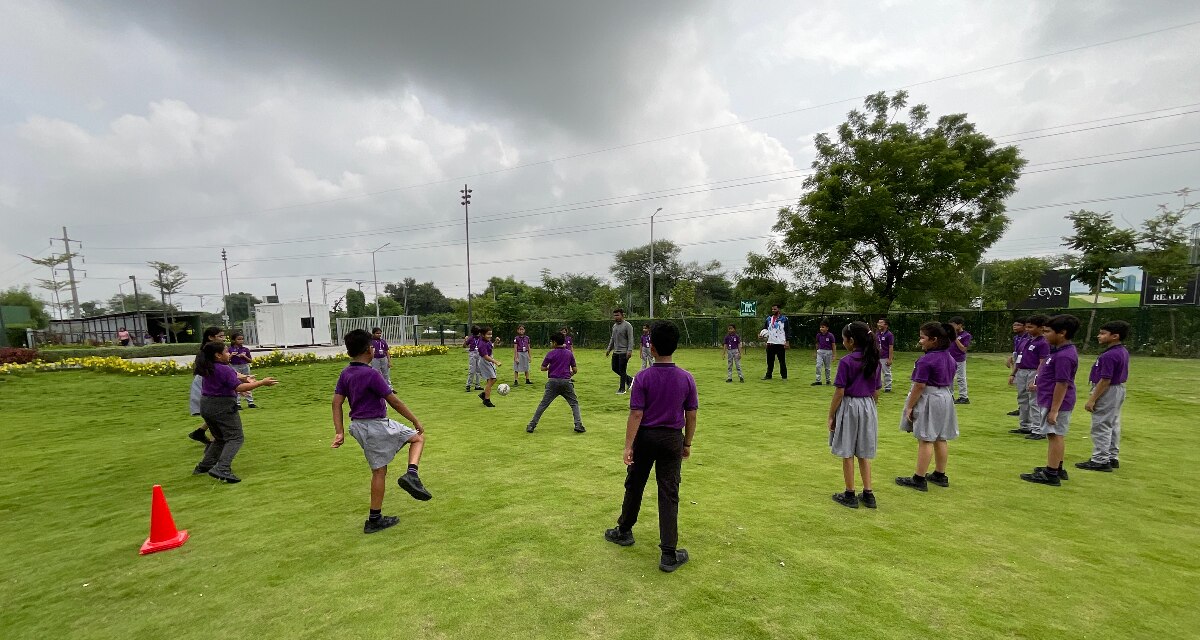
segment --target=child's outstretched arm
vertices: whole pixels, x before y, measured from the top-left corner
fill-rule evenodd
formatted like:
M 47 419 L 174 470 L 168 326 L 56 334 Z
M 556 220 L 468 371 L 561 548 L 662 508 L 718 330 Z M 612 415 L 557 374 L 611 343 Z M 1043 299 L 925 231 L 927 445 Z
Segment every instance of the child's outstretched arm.
M 252 391 L 252 390 L 262 386 L 273 386 L 279 382 L 272 377 L 268 377 L 261 380 L 257 380 L 249 382 L 244 382 L 236 387 L 235 391 L 240 392 Z
M 633 461 L 633 444 L 643 416 L 643 410 L 639 409 L 631 409 L 627 422 L 625 445 L 623 458 L 624 464 L 631 465 Z
M 344 425 L 343 404 L 346 397 L 335 393 L 332 400 L 333 420 L 335 431 L 335 435 L 330 448 L 339 448 L 344 442 L 345 435 L 344 432 Z
M 395 393 L 390 393 L 385 399 L 390 406 L 411 423 L 413 428 L 419 433 L 424 433 L 423 427 L 419 420 L 398 397 Z

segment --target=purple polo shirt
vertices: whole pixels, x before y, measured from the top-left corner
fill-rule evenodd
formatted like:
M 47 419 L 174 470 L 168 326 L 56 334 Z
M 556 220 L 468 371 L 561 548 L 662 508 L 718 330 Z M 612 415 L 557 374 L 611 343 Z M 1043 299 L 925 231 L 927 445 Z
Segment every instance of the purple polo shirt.
M 467 339 L 467 347 L 469 352 L 475 352 L 478 350 L 479 340 L 476 336 L 472 336 Z
M 206 397 L 237 397 L 236 388 L 241 384 L 234 369 L 229 365 L 222 363 L 215 363 L 212 372 L 202 378 L 202 395 Z
M 1018 369 L 1025 369 L 1036 370 L 1039 366 L 1039 361 L 1047 357 L 1050 352 L 1050 347 L 1044 336 L 1040 335 L 1031 339 L 1027 336 L 1025 340 L 1021 342 L 1021 348 L 1018 354 L 1016 365 Z
M 1024 333 L 1014 334 L 1012 342 L 1013 342 L 1013 349 L 1014 358 L 1017 353 L 1021 351 L 1027 336 L 1028 335 Z
M 514 338 L 514 344 L 518 352 L 528 352 L 530 344 L 530 337 L 526 335 L 519 335 Z
M 1123 343 L 1106 348 L 1099 356 L 1090 371 L 1089 380 L 1092 384 L 1096 384 L 1102 379 L 1108 379 L 1111 384 L 1124 384 L 1128 378 L 1129 353 Z
M 956 368 L 955 362 L 946 349 L 926 351 L 917 361 L 911 378 L 913 382 L 923 383 L 933 387 L 951 387 Z
M 1049 355 L 1038 372 L 1036 378 L 1037 399 L 1039 406 L 1048 408 L 1052 406 L 1053 396 L 1055 387 L 1058 382 L 1067 382 L 1066 393 L 1059 410 L 1065 412 L 1072 411 L 1076 401 L 1076 389 L 1074 380 L 1078 367 L 1078 355 L 1075 345 L 1071 343 L 1057 348 L 1052 348 Z
M 891 356 L 894 345 L 894 334 L 888 330 L 886 330 L 877 334 L 877 336 L 880 352 L 880 357 L 885 360 Z
M 250 364 L 252 358 L 250 350 L 246 346 L 230 345 L 226 348 L 230 354 L 230 364 L 239 365 Z
M 650 334 L 642 334 L 640 337 L 641 343 L 642 348 L 650 348 Z
M 959 348 L 955 341 L 952 339 L 948 351 L 956 363 L 964 362 L 967 356 L 966 352 Z M 964 347 L 969 347 L 972 338 L 971 334 L 964 330 L 957 337 L 962 343 Z
M 630 397 L 630 410 L 643 410 L 640 426 L 644 428 L 654 427 L 684 429 L 685 411 L 696 410 L 698 406 L 698 394 L 693 375 L 672 363 L 655 363 L 648 369 L 641 371 L 634 379 Z
M 371 343 L 373 359 L 384 358 L 388 357 L 389 344 L 383 339 L 372 339 Z
M 490 357 L 493 353 L 493 344 L 489 341 L 480 339 L 478 343 L 478 350 L 481 357 L 486 356 Z
M 731 335 L 727 333 L 724 339 L 724 345 L 727 350 L 736 350 L 740 349 L 741 339 L 736 333 Z
M 816 336 L 816 341 L 818 350 L 831 350 L 834 348 L 835 340 L 835 336 L 832 331 L 824 333 L 818 333 Z
M 568 335 L 564 337 L 564 346 L 568 349 L 572 349 L 573 341 L 571 336 Z
M 385 418 L 387 414 L 387 406 L 385 398 L 393 392 L 381 373 L 364 363 L 356 361 L 350 363 L 341 373 L 336 383 L 334 393 L 349 399 L 351 420 L 361 420 Z
M 881 379 L 881 367 L 877 365 L 873 375 L 869 377 L 864 376 L 863 352 L 859 351 L 854 351 L 839 361 L 833 386 L 844 390 L 844 395 L 852 397 L 871 397 L 882 386 Z
M 549 377 L 556 379 L 571 379 L 572 375 L 571 369 L 576 363 L 572 352 L 563 347 L 555 347 L 545 355 L 541 365 L 547 368 Z

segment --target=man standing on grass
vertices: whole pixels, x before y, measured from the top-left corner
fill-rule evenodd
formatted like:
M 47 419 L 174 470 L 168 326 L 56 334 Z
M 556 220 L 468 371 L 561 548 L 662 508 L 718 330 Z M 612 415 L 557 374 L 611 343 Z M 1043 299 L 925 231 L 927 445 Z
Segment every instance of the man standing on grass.
M 789 326 L 788 318 L 782 314 L 779 304 L 771 306 L 771 315 L 766 319 L 763 328 L 767 333 L 766 343 L 767 367 L 766 375 L 762 379 L 767 380 L 772 378 L 775 360 L 778 357 L 780 368 L 780 378 L 787 380 L 786 351 L 790 345 L 788 344 Z
M 625 394 L 627 387 L 631 385 L 633 379 L 627 374 L 628 362 L 635 344 L 635 338 L 633 326 L 624 319 L 624 309 L 618 308 L 613 313 L 613 324 L 611 336 L 606 351 L 606 356 L 611 356 L 611 363 L 612 371 L 620 377 L 620 382 L 617 394 Z

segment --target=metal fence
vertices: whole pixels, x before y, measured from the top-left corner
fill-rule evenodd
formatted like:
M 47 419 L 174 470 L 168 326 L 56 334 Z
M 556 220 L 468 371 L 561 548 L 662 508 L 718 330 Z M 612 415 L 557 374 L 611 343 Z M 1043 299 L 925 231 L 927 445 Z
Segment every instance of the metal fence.
M 384 338 L 391 344 L 416 344 L 414 340 L 418 320 L 418 316 L 386 316 L 373 317 L 343 318 L 336 318 L 335 344 L 342 344 L 342 337 L 351 330 L 362 329 L 370 332 L 377 326 L 382 329 Z
M 1194 307 L 1097 308 L 1091 337 L 1083 335 L 1092 309 L 1053 309 L 1036 311 L 1048 315 L 1071 313 L 1081 319 L 1082 325 L 1075 341 L 1085 349 L 1097 350 L 1094 335 L 1100 325 L 1111 320 L 1124 320 L 1132 325 L 1132 334 L 1126 343 L 1132 353 L 1176 357 L 1200 357 L 1200 308 Z M 1015 318 L 1031 315 L 1034 311 L 981 311 L 975 310 L 937 313 L 887 313 L 891 331 L 896 335 L 896 349 L 903 351 L 916 351 L 920 325 L 931 320 L 945 321 L 954 316 L 962 316 L 973 339 L 972 351 L 1004 353 L 1011 349 L 1011 325 Z M 488 325 L 506 346 L 512 343 L 518 324 L 523 324 L 534 345 L 549 346 L 551 334 L 567 326 L 575 344 L 581 348 L 606 348 L 611 332 L 611 320 L 590 321 L 534 321 L 519 323 L 500 322 Z M 666 318 L 680 329 L 681 345 L 695 347 L 717 347 L 721 344 L 728 325 L 732 324 L 750 347 L 759 342 L 757 335 L 766 318 L 719 317 Z M 864 320 L 873 326 L 879 314 L 834 313 L 830 314 L 786 314 L 790 320 L 792 345 L 799 348 L 813 346 L 821 321 L 827 321 L 834 332 L 853 320 Z M 422 344 L 458 345 L 469 328 L 464 324 L 417 325 L 415 334 Z M 638 334 L 648 319 L 628 318 Z
M 258 345 L 259 343 L 257 333 L 257 323 L 253 320 L 246 320 L 241 323 L 241 331 L 243 334 L 244 340 L 244 344 L 251 345 Z

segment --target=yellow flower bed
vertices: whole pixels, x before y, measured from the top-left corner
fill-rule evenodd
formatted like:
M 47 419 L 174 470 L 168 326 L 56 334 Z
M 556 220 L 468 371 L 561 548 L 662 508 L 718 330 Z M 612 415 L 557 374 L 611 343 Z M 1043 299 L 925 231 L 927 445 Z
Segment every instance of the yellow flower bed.
M 16 373 L 70 370 L 86 370 L 127 375 L 152 376 L 190 374 L 193 369 L 191 364 L 179 364 L 172 360 L 149 362 L 135 362 L 114 356 L 70 358 L 55 362 L 46 362 L 39 360 L 26 364 L 0 364 L 0 375 Z M 265 355 L 254 357 L 253 367 L 258 368 L 347 360 L 348 356 L 344 352 L 327 357 L 312 353 L 286 353 L 276 350 Z M 394 358 L 449 354 L 449 347 L 439 346 L 397 346 L 390 349 L 389 353 Z

